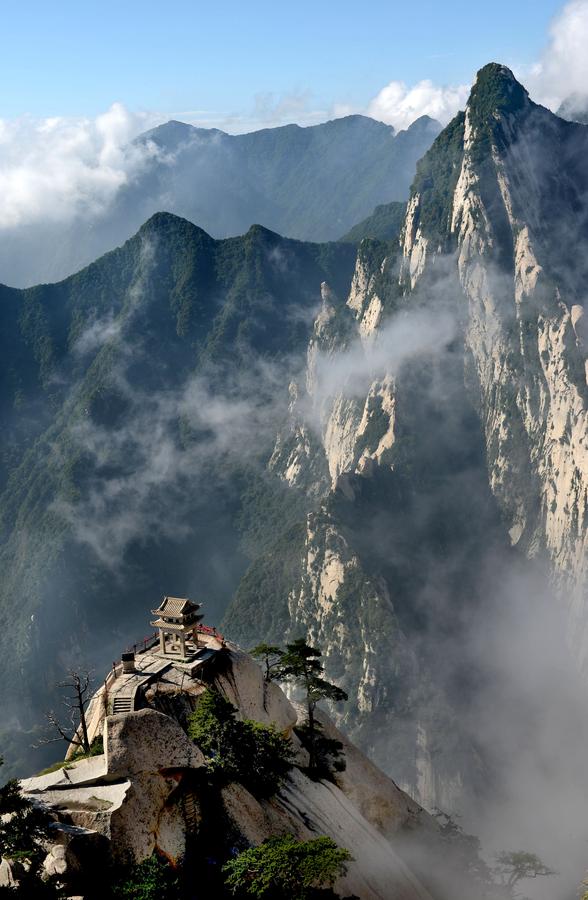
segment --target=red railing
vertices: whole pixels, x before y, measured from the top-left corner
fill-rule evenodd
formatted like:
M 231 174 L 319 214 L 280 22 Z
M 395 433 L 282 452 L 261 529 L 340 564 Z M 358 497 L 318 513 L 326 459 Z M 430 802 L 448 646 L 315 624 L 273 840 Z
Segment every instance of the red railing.
M 213 627 L 202 624 L 197 624 L 197 632 L 216 638 L 220 643 L 224 645 L 225 641 L 224 636 Z

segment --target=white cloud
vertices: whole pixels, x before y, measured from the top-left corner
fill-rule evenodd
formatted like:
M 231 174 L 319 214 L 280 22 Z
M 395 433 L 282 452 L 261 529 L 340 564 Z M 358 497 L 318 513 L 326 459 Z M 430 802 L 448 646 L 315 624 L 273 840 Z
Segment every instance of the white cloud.
M 439 121 L 445 126 L 459 110 L 464 108 L 470 89 L 468 85 L 448 86 L 439 86 L 428 80 L 423 80 L 410 87 L 401 81 L 392 81 L 382 89 L 368 105 L 367 115 L 392 125 L 398 130 L 405 129 L 420 116 L 427 115 Z
M 93 119 L 56 117 L 37 119 L 25 116 L 10 120 L 0 118 L 0 230 L 42 222 L 62 222 L 71 220 L 78 213 L 99 213 L 105 209 L 121 186 L 128 182 L 149 156 L 157 152 L 153 145 L 139 147 L 131 143 L 133 137 L 154 123 L 152 116 L 131 113 L 118 103 L 114 103 L 109 110 Z
M 552 21 L 546 45 L 538 60 L 530 66 L 514 66 L 515 73 L 529 90 L 532 98 L 555 111 L 567 97 L 588 98 L 588 0 L 571 0 Z M 372 99 L 367 108 L 367 114 L 392 125 L 397 129 L 404 129 L 420 116 L 428 115 L 445 124 L 466 104 L 470 88 L 468 84 L 449 86 L 436 84 L 430 80 L 423 80 L 413 85 L 408 85 L 397 79 L 387 85 Z M 481 60 L 482 64 L 491 60 Z
M 534 98 L 555 110 L 563 100 L 573 94 L 588 96 L 588 0 L 571 0 L 552 22 L 548 43 L 539 60 L 526 72 L 522 70 L 520 74 Z
M 362 110 L 347 103 L 319 109 L 308 89 L 280 95 L 269 93 L 257 95 L 250 112 L 231 114 L 202 110 L 180 113 L 132 113 L 119 103 L 115 103 L 104 113 L 94 118 L 67 118 L 63 117 L 0 119 L 0 233 L 37 225 L 72 222 L 76 217 L 98 215 L 106 210 L 122 186 L 128 184 L 157 150 L 153 145 L 134 145 L 131 140 L 139 133 L 170 118 L 178 117 L 205 127 L 220 127 L 231 132 L 241 132 L 293 122 L 308 125 L 355 112 L 364 112 L 401 130 L 423 115 L 428 115 L 445 125 L 467 101 L 469 84 L 440 85 L 426 79 L 411 85 L 399 80 L 390 81 Z M 553 21 L 544 51 L 533 66 L 515 68 L 519 77 L 529 88 L 533 97 L 554 109 L 570 94 L 588 96 L 588 0 L 571 0 Z

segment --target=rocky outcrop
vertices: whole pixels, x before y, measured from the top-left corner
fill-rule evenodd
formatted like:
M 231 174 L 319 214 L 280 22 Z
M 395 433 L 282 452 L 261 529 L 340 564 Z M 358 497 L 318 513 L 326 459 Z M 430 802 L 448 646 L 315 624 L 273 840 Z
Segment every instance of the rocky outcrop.
M 200 750 L 190 741 L 178 720 L 148 705 L 170 695 L 165 689 L 176 684 L 192 709 L 205 686 L 173 665 L 159 672 L 143 691 L 144 708 L 129 713 L 107 716 L 103 720 L 105 755 L 72 763 L 56 772 L 22 781 L 23 794 L 49 810 L 61 828 L 87 840 L 84 846 L 96 849 L 96 841 L 107 840 L 111 855 L 119 862 L 141 861 L 156 851 L 176 863 L 187 857 L 188 841 L 194 842 L 211 827 L 206 817 L 212 814 Z M 231 824 L 233 839 L 243 844 L 258 844 L 270 836 L 291 833 L 304 840 L 324 833 L 349 849 L 353 857 L 346 876 L 336 885 L 343 895 L 355 894 L 365 900 L 431 900 L 431 895 L 402 858 L 405 836 L 436 836 L 436 827 L 432 819 L 358 750 L 323 716 L 324 729 L 333 737 L 343 741 L 348 768 L 334 783 L 314 782 L 302 769 L 294 768 L 280 791 L 271 799 L 258 799 L 238 783 L 227 785 L 215 801 L 217 817 L 221 807 Z M 235 705 L 239 716 L 271 724 L 291 737 L 302 765 L 307 757 L 293 731 L 305 712 L 290 701 L 276 684 L 264 680 L 262 672 L 249 655 L 233 645 L 220 653 L 217 666 L 209 674 L 209 682 Z M 78 865 L 65 841 L 57 841 L 49 848 L 44 870 L 65 877 Z

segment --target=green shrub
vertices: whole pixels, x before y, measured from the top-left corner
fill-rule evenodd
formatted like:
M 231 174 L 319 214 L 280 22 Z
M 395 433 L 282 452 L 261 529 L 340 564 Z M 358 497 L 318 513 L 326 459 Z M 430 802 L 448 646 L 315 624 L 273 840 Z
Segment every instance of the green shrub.
M 180 895 L 180 883 L 176 872 L 167 862 L 156 855 L 153 855 L 140 863 L 133 865 L 126 874 L 113 888 L 111 896 L 117 900 L 176 900 Z
M 238 781 L 259 798 L 270 796 L 278 790 L 292 764 L 292 748 L 290 740 L 282 735 L 276 728 L 251 720 L 238 721 L 235 707 L 217 692 L 207 690 L 200 699 L 197 709 L 190 717 L 188 728 L 189 735 L 199 746 L 206 758 L 209 771 L 218 779 L 228 781 Z
M 43 846 L 48 836 L 49 816 L 23 796 L 18 781 L 10 780 L 0 790 L 0 857 L 17 862 L 23 863 L 22 871 L 18 873 L 18 886 L 0 888 L 0 896 L 26 899 L 31 898 L 53 898 L 58 896 L 55 886 L 42 880 L 40 870 L 46 852 Z M 4 762 L 0 756 L 0 765 Z
M 270 900 L 308 900 L 316 896 L 336 896 L 331 892 L 319 891 L 324 887 L 332 887 L 337 877 L 345 873 L 347 861 L 352 857 L 346 849 L 339 848 L 331 838 L 323 836 L 307 841 L 298 841 L 292 834 L 267 840 L 258 847 L 244 851 L 223 867 L 227 887 L 237 896 L 263 898 Z

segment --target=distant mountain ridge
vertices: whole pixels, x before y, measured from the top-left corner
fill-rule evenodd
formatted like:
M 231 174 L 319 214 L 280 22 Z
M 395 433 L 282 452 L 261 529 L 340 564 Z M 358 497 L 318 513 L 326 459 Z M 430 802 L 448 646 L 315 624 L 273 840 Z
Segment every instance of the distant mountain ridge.
M 170 121 L 138 137 L 133 144 L 154 151 L 116 195 L 111 205 L 102 215 L 76 220 L 66 225 L 40 226 L 4 233 L 0 248 L 0 283 L 23 286 L 62 279 L 130 238 L 150 216 L 163 209 L 187 219 L 217 238 L 239 235 L 256 222 L 285 236 L 310 241 L 336 240 L 381 203 L 407 200 L 417 161 L 425 153 L 442 127 L 429 117 L 421 117 L 406 130 L 398 133 L 390 126 L 364 116 L 353 115 L 310 127 L 289 125 L 236 135 Z

